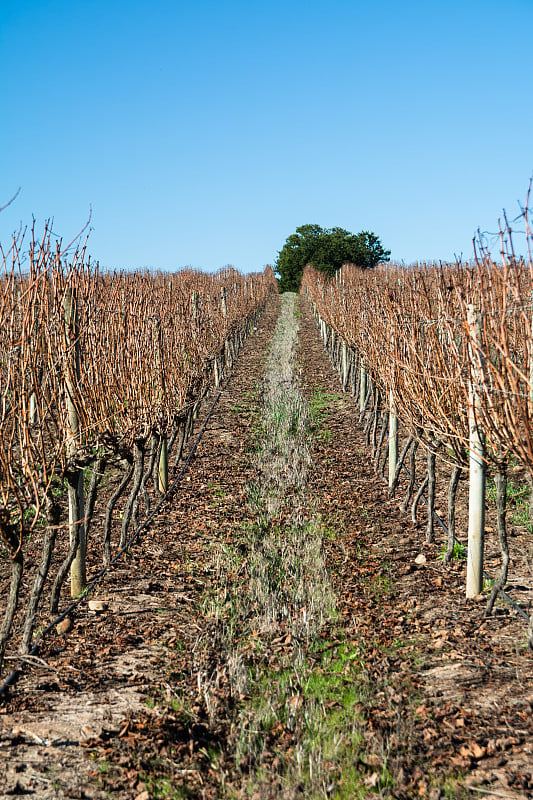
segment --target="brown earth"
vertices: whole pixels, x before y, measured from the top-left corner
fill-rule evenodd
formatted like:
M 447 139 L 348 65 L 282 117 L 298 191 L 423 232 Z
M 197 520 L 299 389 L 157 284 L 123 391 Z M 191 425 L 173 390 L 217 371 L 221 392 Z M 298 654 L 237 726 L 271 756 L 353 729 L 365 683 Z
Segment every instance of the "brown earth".
M 221 549 L 226 543 L 237 548 L 248 518 L 247 494 L 256 477 L 253 457 L 261 380 L 279 305 L 276 298 L 247 343 L 172 504 L 158 518 L 138 546 L 104 578 L 96 595 L 107 602 L 107 610 L 96 614 L 81 606 L 68 633 L 50 635 L 39 650 L 40 661 L 30 666 L 0 708 L 0 797 L 73 798 L 231 797 L 241 795 L 243 765 L 236 765 L 233 750 L 238 709 L 249 699 L 235 695 L 220 663 L 218 631 L 209 612 L 209 599 L 216 586 Z M 498 602 L 493 617 L 484 619 L 484 602 L 464 601 L 465 561 L 457 560 L 447 569 L 438 558 L 442 545 L 424 545 L 424 531 L 398 510 L 398 499 L 387 501 L 384 484 L 375 476 L 351 397 L 342 394 L 306 304 L 302 299 L 297 373 L 304 394 L 321 405 L 312 448 L 313 464 L 308 479 L 311 495 L 328 533 L 325 542 L 328 569 L 337 599 L 338 621 L 324 633 L 323 649 L 333 650 L 340 641 L 357 646 L 371 691 L 360 711 L 364 721 L 364 754 L 353 754 L 368 797 L 533 798 L 533 660 L 525 645 L 525 624 L 510 607 Z M 277 796 L 279 751 L 290 759 L 294 743 L 292 730 L 271 731 L 265 745 L 271 749 L 272 796 Z M 268 642 L 273 658 L 291 643 L 282 630 L 277 640 Z M 333 763 L 331 796 L 342 796 L 342 779 Z M 385 762 L 391 779 L 386 788 L 378 779 Z M 423 565 L 414 562 L 421 552 L 427 557 Z M 236 568 L 235 586 L 243 577 Z

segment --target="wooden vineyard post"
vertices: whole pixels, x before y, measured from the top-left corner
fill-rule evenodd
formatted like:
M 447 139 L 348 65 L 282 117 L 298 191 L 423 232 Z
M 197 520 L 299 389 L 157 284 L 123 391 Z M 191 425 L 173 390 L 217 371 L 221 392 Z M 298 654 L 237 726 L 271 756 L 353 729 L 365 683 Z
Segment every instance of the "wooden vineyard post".
M 389 392 L 389 446 L 388 444 L 389 454 L 388 487 L 391 488 L 393 484 L 395 477 L 398 458 L 398 420 L 396 414 L 396 408 L 394 400 L 394 393 L 392 387 Z
M 30 395 L 29 411 L 30 417 L 30 424 L 34 425 L 38 422 L 37 405 L 37 400 L 35 392 L 32 392 Z
M 344 392 L 346 391 L 348 378 L 348 358 L 347 345 L 343 339 L 341 348 L 342 370 L 342 387 Z
M 164 433 L 161 438 L 161 443 L 158 467 L 158 480 L 160 493 L 161 492 L 165 494 L 168 488 L 168 446 L 167 437 Z
M 326 340 L 325 323 L 323 319 L 319 316 L 320 329 L 321 337 L 325 346 Z
M 483 374 L 483 366 L 479 347 L 481 334 L 479 314 L 471 303 L 467 308 L 467 321 L 470 333 L 469 353 L 472 367 L 469 389 L 469 505 L 468 546 L 466 589 L 466 598 L 473 598 L 482 591 L 483 584 L 484 515 L 485 511 L 485 483 L 484 436 L 478 425 L 481 407 L 480 391 Z
M 78 450 L 80 433 L 78 416 L 75 401 L 77 386 L 80 379 L 80 356 L 78 322 L 75 291 L 67 287 L 63 303 L 67 348 L 66 387 L 65 385 L 68 425 L 67 454 L 71 463 L 75 458 Z M 86 589 L 86 547 L 84 517 L 84 470 L 70 464 L 67 473 L 69 508 L 69 529 L 70 547 L 77 540 L 78 544 L 75 556 L 71 565 L 71 597 L 76 598 Z
M 367 379 L 365 367 L 364 362 L 362 357 L 360 357 L 360 382 L 359 405 L 359 409 L 361 414 L 363 413 L 364 409 L 367 391 Z

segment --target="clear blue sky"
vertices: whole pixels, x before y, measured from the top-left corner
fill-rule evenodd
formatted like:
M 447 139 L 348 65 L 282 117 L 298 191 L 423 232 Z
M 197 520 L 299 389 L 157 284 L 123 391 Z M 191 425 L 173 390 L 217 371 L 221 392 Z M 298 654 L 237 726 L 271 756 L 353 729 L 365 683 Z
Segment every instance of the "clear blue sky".
M 106 267 L 153 267 L 172 270 L 187 265 L 213 270 L 228 263 L 248 272 L 273 262 L 287 237 L 299 225 L 309 223 L 377 232 L 395 260 L 453 259 L 455 253 L 470 257 L 475 228 L 494 230 L 503 207 L 514 217 L 533 173 L 533 76 L 532 66 L 533 0 L 318 1 L 183 0 L 0 0 L 0 206 L 21 186 L 17 202 L 0 214 L 0 239 L 4 244 L 18 224 L 54 218 L 55 229 L 68 241 L 85 223 L 92 205 L 89 252 Z

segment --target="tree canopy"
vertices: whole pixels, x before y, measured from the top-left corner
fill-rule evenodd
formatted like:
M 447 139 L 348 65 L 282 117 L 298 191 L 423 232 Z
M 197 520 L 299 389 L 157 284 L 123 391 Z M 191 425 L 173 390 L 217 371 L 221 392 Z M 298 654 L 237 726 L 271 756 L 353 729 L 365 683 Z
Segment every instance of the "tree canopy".
M 330 276 L 345 263 L 353 263 L 363 268 L 372 268 L 381 262 L 389 260 L 390 250 L 385 250 L 378 236 L 368 231 L 353 234 L 339 227 L 324 229 L 315 224 L 299 226 L 287 239 L 277 258 L 275 269 L 279 277 L 279 288 L 281 292 L 299 290 L 304 267 L 309 263 Z

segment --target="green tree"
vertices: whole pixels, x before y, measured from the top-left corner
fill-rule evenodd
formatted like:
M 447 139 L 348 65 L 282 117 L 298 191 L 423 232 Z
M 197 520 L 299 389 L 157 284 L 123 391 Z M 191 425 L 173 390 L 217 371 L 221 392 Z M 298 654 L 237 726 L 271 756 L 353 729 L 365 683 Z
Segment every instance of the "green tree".
M 279 288 L 281 292 L 299 290 L 304 267 L 309 263 L 329 275 L 333 275 L 344 263 L 353 263 L 363 268 L 372 268 L 381 262 L 389 260 L 390 250 L 385 250 L 378 236 L 366 230 L 355 235 L 342 228 L 323 229 L 316 224 L 299 226 L 287 239 L 282 249 L 279 253 L 275 268 L 279 278 Z

